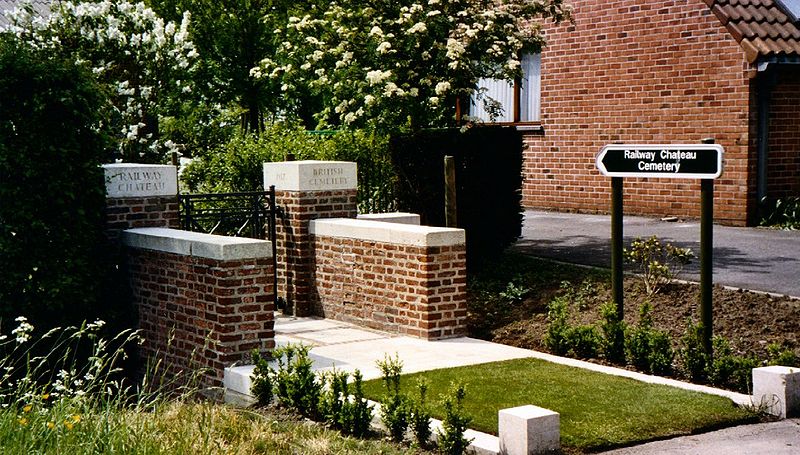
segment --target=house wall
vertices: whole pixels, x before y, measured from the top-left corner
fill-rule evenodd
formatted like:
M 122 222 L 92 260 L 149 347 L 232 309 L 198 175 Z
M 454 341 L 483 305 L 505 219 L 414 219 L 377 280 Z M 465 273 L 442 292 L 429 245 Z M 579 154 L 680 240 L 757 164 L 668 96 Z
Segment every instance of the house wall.
M 604 145 L 615 142 L 636 143 L 698 143 L 702 138 L 713 137 L 726 149 L 724 173 L 715 183 L 715 218 L 724 223 L 741 225 L 746 223 L 755 198 L 755 167 L 748 164 L 748 157 L 755 154 L 754 136 L 750 130 L 750 117 L 755 114 L 749 90 L 754 70 L 749 67 L 739 46 L 702 1 L 636 1 L 574 0 L 574 23 L 545 27 L 548 43 L 542 54 L 542 131 L 526 134 L 523 178 L 523 204 L 528 207 L 587 212 L 608 212 L 610 202 L 610 179 L 599 174 L 594 163 L 595 156 Z M 671 179 L 625 179 L 625 212 L 630 214 L 699 217 L 699 181 Z
M 800 195 L 800 68 L 779 68 L 776 77 L 776 84 L 772 91 L 769 133 L 769 148 L 767 174 L 767 193 L 770 198 L 781 198 Z

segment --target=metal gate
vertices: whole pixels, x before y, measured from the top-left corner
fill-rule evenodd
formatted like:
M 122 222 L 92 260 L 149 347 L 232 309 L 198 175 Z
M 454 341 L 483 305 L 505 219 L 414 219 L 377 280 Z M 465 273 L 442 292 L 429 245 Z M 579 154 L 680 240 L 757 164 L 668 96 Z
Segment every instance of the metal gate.
M 265 239 L 273 242 L 273 254 L 272 258 L 274 282 L 273 281 L 276 309 L 278 304 L 277 289 L 276 226 L 276 219 L 280 208 L 276 205 L 275 186 L 270 186 L 269 191 L 230 193 L 184 194 L 179 195 L 180 206 L 179 219 L 181 229 L 185 230 L 219 235 Z

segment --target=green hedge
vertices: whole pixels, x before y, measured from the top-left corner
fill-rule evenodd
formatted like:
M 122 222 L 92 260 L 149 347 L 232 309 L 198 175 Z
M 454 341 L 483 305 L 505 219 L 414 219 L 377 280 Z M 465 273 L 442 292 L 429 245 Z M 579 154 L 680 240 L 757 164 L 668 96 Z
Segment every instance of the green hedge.
M 182 174 L 182 180 L 189 191 L 194 193 L 254 191 L 261 190 L 263 186 L 263 162 L 283 161 L 292 153 L 296 160 L 331 160 L 352 161 L 357 163 L 359 187 L 358 202 L 360 212 L 364 213 L 393 210 L 393 199 L 391 192 L 393 188 L 394 174 L 387 152 L 388 140 L 385 136 L 363 131 L 309 132 L 293 125 L 275 124 L 260 134 L 238 134 L 222 146 L 197 158 Z
M 444 155 L 454 156 L 456 166 L 457 204 L 458 226 L 467 230 L 468 261 L 471 267 L 479 267 L 483 260 L 500 252 L 520 235 L 522 219 L 521 194 L 522 136 L 512 127 L 482 126 L 471 128 L 463 132 L 457 129 L 429 130 L 392 137 L 390 144 L 392 163 L 398 176 L 395 191 L 398 209 L 421 214 L 422 224 L 444 226 Z
M 102 272 L 103 232 L 105 195 L 101 165 L 104 155 L 104 138 L 99 129 L 104 97 L 88 72 L 54 55 L 44 55 L 9 37 L 0 36 L 0 317 L 4 328 L 14 324 L 14 316 L 25 315 L 36 325 L 47 327 L 57 324 L 72 323 L 98 315 L 101 288 L 106 279 Z

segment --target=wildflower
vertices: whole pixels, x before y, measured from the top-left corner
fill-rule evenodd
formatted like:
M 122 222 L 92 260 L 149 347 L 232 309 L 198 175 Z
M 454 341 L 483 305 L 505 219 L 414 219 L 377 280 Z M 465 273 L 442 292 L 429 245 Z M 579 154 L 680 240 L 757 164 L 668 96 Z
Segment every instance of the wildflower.
M 46 393 L 41 395 L 42 400 L 48 400 L 50 398 L 50 394 L 48 393 Z
M 23 406 L 23 412 L 27 413 L 31 411 L 32 407 L 32 405 L 30 404 Z
M 74 428 L 74 424 L 69 420 L 65 420 L 64 422 L 64 426 L 69 430 L 71 430 Z
M 52 421 L 48 421 L 46 425 L 48 429 L 54 429 L 55 425 L 56 424 Z
M 28 419 L 24 417 L 22 417 L 18 419 L 19 424 L 23 426 L 27 426 L 28 422 Z

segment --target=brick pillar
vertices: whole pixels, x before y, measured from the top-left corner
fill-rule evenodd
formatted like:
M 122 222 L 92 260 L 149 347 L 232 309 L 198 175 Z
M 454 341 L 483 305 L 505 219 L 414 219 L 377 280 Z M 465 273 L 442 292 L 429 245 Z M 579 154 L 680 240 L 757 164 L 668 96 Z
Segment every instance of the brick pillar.
M 264 163 L 264 186 L 276 185 L 276 202 L 284 211 L 278 219 L 276 248 L 277 258 L 278 296 L 288 302 L 284 313 L 305 316 L 313 315 L 312 301 L 312 247 L 309 234 L 309 221 L 322 218 L 355 218 L 357 214 L 357 176 L 356 163 L 331 161 L 293 161 L 295 162 Z
M 178 228 L 179 222 L 178 217 L 179 209 L 177 175 L 177 167 L 168 165 L 151 165 L 127 163 L 104 164 L 107 200 L 106 216 L 107 222 L 107 235 L 112 241 L 116 241 L 123 230 L 132 228 L 155 227 Z

